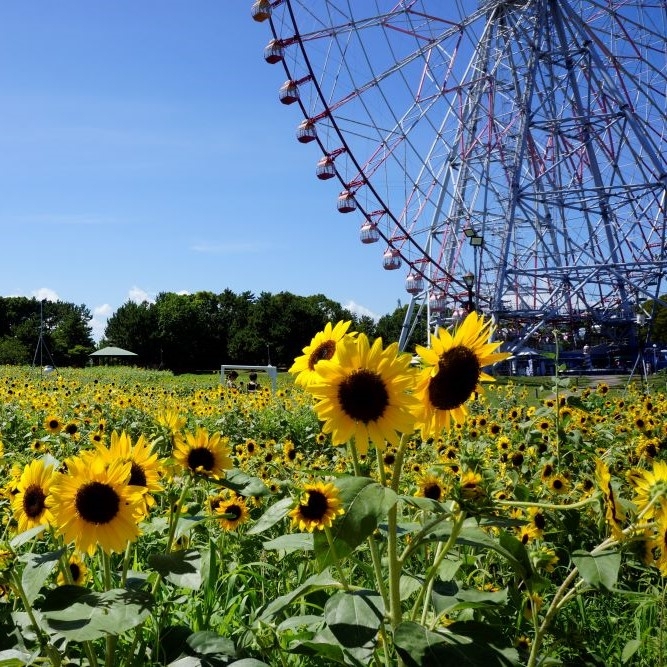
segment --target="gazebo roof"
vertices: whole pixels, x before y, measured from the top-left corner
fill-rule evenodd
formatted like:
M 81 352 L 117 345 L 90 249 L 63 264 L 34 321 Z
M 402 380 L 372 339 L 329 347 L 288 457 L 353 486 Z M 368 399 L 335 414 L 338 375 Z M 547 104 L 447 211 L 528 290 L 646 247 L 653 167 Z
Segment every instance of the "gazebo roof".
M 139 356 L 135 353 L 118 347 L 111 346 L 95 351 L 88 356 L 108 357 L 123 356 Z

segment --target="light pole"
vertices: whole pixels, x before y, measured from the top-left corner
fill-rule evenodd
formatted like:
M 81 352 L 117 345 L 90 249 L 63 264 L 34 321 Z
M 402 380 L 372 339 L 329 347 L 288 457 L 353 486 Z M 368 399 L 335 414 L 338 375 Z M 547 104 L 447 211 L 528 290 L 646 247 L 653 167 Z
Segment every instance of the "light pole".
M 475 310 L 474 299 L 474 294 L 473 289 L 475 280 L 475 276 L 472 272 L 468 272 L 462 276 L 462 279 L 465 284 L 467 291 L 468 296 L 468 300 L 466 308 L 468 314 Z

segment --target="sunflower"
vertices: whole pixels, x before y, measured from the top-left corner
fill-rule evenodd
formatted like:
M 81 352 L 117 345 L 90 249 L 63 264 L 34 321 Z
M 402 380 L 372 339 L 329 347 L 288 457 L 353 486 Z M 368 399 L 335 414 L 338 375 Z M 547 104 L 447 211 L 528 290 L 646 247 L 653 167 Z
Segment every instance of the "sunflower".
M 354 437 L 359 454 L 367 454 L 369 440 L 381 449 L 387 441 L 398 447 L 400 433 L 412 433 L 414 425 L 415 398 L 407 391 L 413 386 L 413 378 L 410 367 L 411 355 L 398 352 L 398 343 L 393 343 L 383 350 L 381 338 L 377 338 L 371 347 L 365 334 L 359 334 L 357 338 L 347 337 L 338 343 L 336 358 L 329 360 L 321 360 L 318 364 L 319 380 L 313 382 L 306 388 L 318 400 L 314 408 L 320 420 L 324 422 L 322 431 L 331 435 L 333 445 L 342 445 Z
M 540 507 L 530 507 L 528 510 L 528 517 L 530 521 L 529 526 L 537 537 L 542 537 L 544 530 L 546 527 L 546 518 Z
M 69 436 L 74 438 L 78 435 L 79 429 L 78 425 L 75 421 L 71 421 L 64 425 L 64 432 Z
M 62 421 L 57 417 L 53 415 L 48 415 L 44 422 L 44 427 L 49 433 L 54 434 L 58 434 L 62 430 L 64 425 Z
M 629 473 L 628 478 L 635 491 L 635 497 L 634 502 L 647 519 L 655 518 L 661 515 L 667 515 L 667 461 L 655 461 L 651 470 L 633 470 L 631 476 Z
M 559 559 L 554 549 L 543 545 L 540 545 L 536 550 L 532 551 L 530 555 L 534 566 L 539 571 L 543 571 L 549 573 L 553 572 L 559 561 Z
M 444 328 L 439 329 L 438 334 L 431 339 L 431 349 L 416 345 L 416 351 L 425 366 L 420 373 L 415 393 L 420 402 L 417 418 L 417 425 L 424 439 L 439 435 L 442 430 L 450 428 L 452 420 L 458 424 L 464 423 L 467 413 L 465 403 L 474 392 L 481 393 L 480 381 L 494 381 L 493 377 L 483 372 L 483 367 L 510 357 L 510 353 L 496 352 L 501 342 L 488 342 L 493 330 L 490 320 L 486 322 L 475 312 L 471 312 L 453 335 Z
M 57 583 L 60 586 L 71 584 L 81 586 L 85 584 L 89 578 L 89 571 L 82 558 L 77 554 L 73 554 L 68 560 L 69 577 L 62 571 L 58 574 Z
M 427 475 L 423 476 L 419 482 L 418 488 L 416 496 L 422 497 L 441 502 L 445 500 L 447 488 L 441 479 L 428 473 Z
M 611 476 L 607 465 L 602 459 L 596 459 L 596 480 L 602 492 L 603 496 L 605 511 L 605 518 L 611 529 L 611 532 L 614 539 L 621 540 L 623 536 L 622 524 L 625 518 L 625 514 L 619 503 L 614 489 L 611 483 Z
M 17 485 L 17 492 L 11 497 L 11 505 L 18 524 L 19 533 L 40 525 L 53 524 L 53 515 L 47 506 L 47 502 L 54 474 L 53 466 L 45 464 L 42 459 L 35 459 L 25 466 Z
M 318 379 L 318 371 L 316 367 L 321 360 L 328 360 L 332 359 L 337 350 L 338 345 L 345 336 L 354 334 L 346 334 L 352 321 L 340 321 L 333 327 L 331 322 L 327 323 L 323 331 L 316 333 L 309 345 L 303 348 L 303 355 L 296 358 L 288 372 L 296 375 L 295 384 L 306 387 L 313 381 Z
M 116 460 L 131 463 L 131 473 L 127 484 L 143 488 L 146 494 L 146 502 L 149 507 L 155 504 L 152 494 L 161 491 L 160 476 L 162 471 L 158 459 L 157 453 L 153 452 L 151 445 L 142 433 L 133 446 L 130 435 L 123 431 L 120 435 L 114 430 L 111 435 L 111 442 L 108 449 L 101 445 L 97 447 L 97 453 L 109 463 Z
M 128 543 L 139 535 L 138 521 L 143 517 L 144 488 L 128 485 L 131 473 L 131 463 L 118 460 L 108 463 L 98 456 L 79 456 L 67 459 L 67 473 L 58 473 L 54 478 L 47 504 L 54 516 L 54 523 L 66 542 L 74 542 L 76 549 L 93 556 L 98 546 L 106 553 L 123 551 Z
M 471 470 L 467 470 L 460 475 L 459 487 L 459 491 L 462 499 L 467 500 L 477 500 L 485 496 L 486 492 L 483 486 L 483 479 L 482 475 Z
M 663 576 L 667 576 L 667 517 L 663 513 L 655 523 L 654 531 L 650 533 L 644 544 L 644 563 L 658 568 Z
M 176 434 L 175 439 L 174 458 L 187 470 L 193 473 L 199 473 L 211 476 L 223 476 L 225 470 L 232 468 L 232 461 L 229 455 L 228 439 L 223 437 L 220 433 L 209 434 L 206 429 L 198 428 L 194 434 L 189 431 L 185 431 L 185 439 L 181 434 Z
M 222 528 L 226 530 L 234 530 L 240 525 L 246 522 L 249 517 L 249 512 L 243 497 L 228 498 L 217 504 L 215 511 L 219 523 Z
M 547 484 L 550 491 L 555 494 L 564 494 L 568 493 L 569 489 L 569 480 L 564 475 L 560 474 L 554 474 L 548 479 Z
M 533 592 L 527 594 L 524 600 L 523 614 L 527 621 L 531 621 L 535 619 L 543 605 L 543 599 L 538 593 Z
M 326 527 L 330 527 L 337 516 L 344 514 L 344 509 L 341 505 L 339 491 L 333 483 L 316 482 L 305 486 L 302 499 L 289 514 L 294 525 L 301 530 L 312 532 L 316 529 L 322 530 Z
M 183 429 L 187 421 L 185 417 L 180 416 L 177 410 L 173 409 L 166 409 L 159 412 L 156 419 L 159 424 L 173 433 L 176 433 Z

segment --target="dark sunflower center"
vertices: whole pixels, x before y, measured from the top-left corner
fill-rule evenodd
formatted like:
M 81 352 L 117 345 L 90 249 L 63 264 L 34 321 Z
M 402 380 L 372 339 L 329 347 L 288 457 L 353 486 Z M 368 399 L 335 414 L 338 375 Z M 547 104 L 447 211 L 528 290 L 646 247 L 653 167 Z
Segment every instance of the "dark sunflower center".
M 536 513 L 533 518 L 533 522 L 536 528 L 540 529 L 538 530 L 542 530 L 545 528 L 546 524 L 545 517 L 540 513 Z
M 312 520 L 319 520 L 323 518 L 329 508 L 328 498 L 321 491 L 313 490 L 308 493 L 308 499 L 306 504 L 300 504 L 300 513 L 305 519 Z
M 60 425 L 58 420 L 54 419 L 50 420 L 49 419 L 48 426 L 49 428 L 53 430 L 58 429 Z
M 431 405 L 438 410 L 450 410 L 461 406 L 470 396 L 476 387 L 480 377 L 481 369 L 477 355 L 468 347 L 460 345 L 446 351 L 440 356 L 437 373 L 430 381 L 428 389 L 428 395 Z
M 327 340 L 316 348 L 309 356 L 308 363 L 309 370 L 314 370 L 315 365 L 321 360 L 328 360 L 332 358 L 336 349 L 336 343 L 332 340 Z
M 242 513 L 240 506 L 234 504 L 230 504 L 225 509 L 225 514 L 229 515 L 228 520 L 234 521 L 239 519 L 241 517 Z
M 364 369 L 352 373 L 341 383 L 338 393 L 338 397 L 342 410 L 351 418 L 366 424 L 381 418 L 389 404 L 389 395 L 385 383 L 377 373 Z
M 147 480 L 146 475 L 144 469 L 133 461 L 131 464 L 131 470 L 130 477 L 128 483 L 130 485 L 143 486 L 143 487 L 147 486 Z
M 72 580 L 76 583 L 79 579 L 81 575 L 81 571 L 80 566 L 76 563 L 70 563 L 69 565 L 70 573 L 71 571 Z
M 101 525 L 110 523 L 115 518 L 119 511 L 120 507 L 120 498 L 114 489 L 109 485 L 99 482 L 92 482 L 81 487 L 78 491 L 75 498 L 75 507 L 77 512 L 82 519 L 90 523 Z
M 195 470 L 201 468 L 207 471 L 214 469 L 215 458 L 212 452 L 208 448 L 200 447 L 190 450 L 187 461 L 190 469 Z
M 36 519 L 41 515 L 45 508 L 45 495 L 42 488 L 38 485 L 31 485 L 25 490 L 23 500 L 23 508 L 27 516 L 31 519 Z
M 440 500 L 442 494 L 442 490 L 440 486 L 436 483 L 430 483 L 425 486 L 423 493 L 424 493 L 424 497 L 438 501 Z

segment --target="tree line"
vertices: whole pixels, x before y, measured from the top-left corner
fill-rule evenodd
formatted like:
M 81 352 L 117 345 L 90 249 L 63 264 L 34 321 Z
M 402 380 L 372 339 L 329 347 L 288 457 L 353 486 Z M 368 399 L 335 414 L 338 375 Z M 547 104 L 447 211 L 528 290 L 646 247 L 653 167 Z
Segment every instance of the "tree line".
M 133 351 L 139 355 L 143 365 L 176 371 L 214 369 L 223 364 L 265 365 L 269 363 L 280 368 L 288 368 L 315 334 L 331 321 L 352 320 L 352 329 L 367 334 L 371 340 L 381 336 L 385 342 L 398 341 L 407 306 L 403 306 L 376 321 L 367 316 L 358 316 L 334 301 L 321 294 L 305 297 L 283 292 L 275 294 L 264 292 L 256 297 L 251 292 L 235 293 L 228 289 L 218 294 L 206 291 L 190 294 L 160 293 L 153 303 L 128 301 L 108 319 L 103 342 Z
M 59 301 L 53 302 L 24 297 L 0 297 L 0 364 L 53 364 L 59 367 L 87 365 L 91 352 L 106 346 L 115 346 L 137 353 L 134 364 L 179 372 L 217 369 L 222 364 L 272 365 L 287 369 L 312 337 L 330 321 L 352 320 L 352 329 L 366 334 L 371 341 L 380 336 L 386 344 L 398 341 L 407 308 L 399 305 L 394 312 L 383 316 L 377 321 L 367 316 L 359 316 L 321 294 L 305 297 L 283 292 L 276 294 L 264 292 L 257 296 L 249 292 L 237 294 L 228 289 L 218 294 L 206 291 L 190 294 L 160 293 L 153 302 L 128 301 L 117 309 L 107 321 L 102 340 L 96 345 L 92 335 L 90 310 L 85 306 Z

